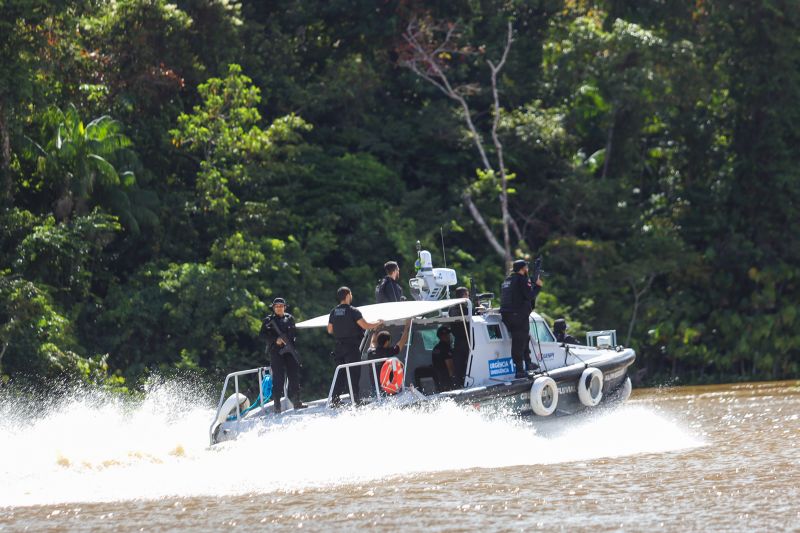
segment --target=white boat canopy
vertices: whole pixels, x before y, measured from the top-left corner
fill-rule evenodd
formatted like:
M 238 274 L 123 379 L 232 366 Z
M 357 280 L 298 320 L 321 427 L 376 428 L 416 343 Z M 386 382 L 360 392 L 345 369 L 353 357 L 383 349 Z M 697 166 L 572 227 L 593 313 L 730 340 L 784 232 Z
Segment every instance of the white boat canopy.
M 429 301 L 414 301 L 392 302 L 368 305 L 357 307 L 367 322 L 375 322 L 380 319 L 389 322 L 422 316 L 432 312 L 468 302 L 467 297 L 441 300 Z M 329 313 L 296 324 L 296 328 L 305 328 L 326 327 L 329 320 Z

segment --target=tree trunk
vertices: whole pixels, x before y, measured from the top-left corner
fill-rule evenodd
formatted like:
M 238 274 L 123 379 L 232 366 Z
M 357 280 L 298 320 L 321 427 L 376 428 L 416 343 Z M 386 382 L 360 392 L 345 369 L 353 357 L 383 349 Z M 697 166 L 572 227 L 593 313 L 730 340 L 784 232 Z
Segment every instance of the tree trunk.
M 11 159 L 10 134 L 8 124 L 8 119 L 6 116 L 6 106 L 0 101 L 0 178 L 2 190 L 0 200 L 3 204 L 10 205 L 13 199 L 13 181 L 10 167 Z
M 4 342 L 2 348 L 2 350 L 0 350 L 0 375 L 2 375 L 2 359 L 6 351 L 9 344 L 8 342 Z
M 616 110 L 612 113 L 611 121 L 608 132 L 607 137 L 607 141 L 605 149 L 605 153 L 602 172 L 601 179 L 605 179 L 607 175 L 609 166 L 610 159 L 612 154 L 613 142 L 614 129 L 616 118 L 617 113 Z
M 632 333 L 636 320 L 642 296 L 648 291 L 655 277 L 655 274 L 650 274 L 646 279 L 644 287 L 639 291 L 636 290 L 635 280 L 629 279 L 628 281 L 633 293 L 634 299 L 633 308 L 631 313 L 631 317 L 626 338 L 625 346 L 629 346 Z

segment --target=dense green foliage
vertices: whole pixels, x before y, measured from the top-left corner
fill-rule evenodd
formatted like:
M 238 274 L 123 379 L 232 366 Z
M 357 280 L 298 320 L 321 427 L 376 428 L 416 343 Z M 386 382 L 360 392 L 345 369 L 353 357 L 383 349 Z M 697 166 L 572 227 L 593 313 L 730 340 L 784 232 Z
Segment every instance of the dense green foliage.
M 369 303 L 384 260 L 398 259 L 403 278 L 412 274 L 415 240 L 436 251 L 443 231 L 449 263 L 486 290 L 497 291 L 505 266 L 462 201 L 466 190 L 496 236 L 502 227 L 498 177 L 483 168 L 461 107 L 401 61 L 410 53 L 403 35 L 412 19 L 455 29 L 456 50 L 435 57 L 469 103 L 470 115 L 491 156 L 493 111 L 488 61 L 501 57 L 510 20 L 515 36 L 498 80 L 500 111 L 497 133 L 508 171 L 514 255 L 544 255 L 549 274 L 538 308 L 552 318 L 566 316 L 576 329 L 612 328 L 639 353 L 638 378 L 647 382 L 785 378 L 800 375 L 800 166 L 800 12 L 790 0 L 668 2 L 537 0 L 428 2 L 352 0 L 296 1 L 162 0 L 2 0 L 0 15 L 0 376 L 39 383 L 62 375 L 119 386 L 155 370 L 202 369 L 217 373 L 264 363 L 257 330 L 273 296 L 285 296 L 301 319 L 328 311 L 340 284 L 354 288 L 356 304 Z M 305 389 L 318 391 L 328 383 L 332 366 L 322 334 L 303 337 Z

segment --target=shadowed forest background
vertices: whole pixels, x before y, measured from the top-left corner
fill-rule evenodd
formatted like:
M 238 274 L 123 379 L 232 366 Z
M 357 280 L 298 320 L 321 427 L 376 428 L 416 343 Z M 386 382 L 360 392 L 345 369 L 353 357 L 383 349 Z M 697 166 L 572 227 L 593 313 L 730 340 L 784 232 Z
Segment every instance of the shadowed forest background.
M 133 387 L 151 372 L 204 371 L 213 375 L 266 364 L 257 331 L 273 297 L 284 296 L 299 320 L 329 312 L 340 284 L 353 288 L 356 306 L 370 303 L 385 260 L 398 260 L 403 280 L 413 275 L 416 239 L 442 264 L 440 233 L 444 235 L 448 265 L 457 269 L 464 285 L 472 274 L 478 290 L 498 292 L 506 265 L 468 204 L 502 243 L 502 168 L 484 169 L 463 106 L 409 67 L 408 24 L 432 43 L 452 29 L 452 47 L 433 57 L 469 108 L 469 116 L 494 162 L 502 145 L 507 182 L 511 256 L 543 256 L 548 277 L 536 308 L 552 319 L 566 316 L 574 333 L 611 327 L 638 352 L 636 378 L 644 384 L 791 378 L 800 375 L 800 169 L 800 11 L 792 0 L 732 1 L 507 0 L 503 1 L 323 0 L 286 1 L 164 0 L 0 0 L 0 373 L 3 382 L 43 384 L 63 376 L 116 388 Z M 333 367 L 328 338 L 305 331 L 300 339 L 306 395 L 328 388 Z M 494 111 L 490 61 L 496 65 L 504 51 L 510 21 L 514 38 L 496 81 L 500 113 Z

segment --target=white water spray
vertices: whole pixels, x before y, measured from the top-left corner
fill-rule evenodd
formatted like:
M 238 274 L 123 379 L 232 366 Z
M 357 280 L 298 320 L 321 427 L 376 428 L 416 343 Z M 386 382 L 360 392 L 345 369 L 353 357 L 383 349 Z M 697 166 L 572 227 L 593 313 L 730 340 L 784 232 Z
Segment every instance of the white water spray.
M 336 417 L 299 417 L 286 424 L 242 435 L 238 440 L 208 448 L 208 430 L 213 413 L 211 406 L 193 403 L 180 385 L 168 382 L 150 390 L 143 401 L 132 404 L 111 400 L 101 394 L 76 395 L 40 417 L 25 421 L 9 416 L 18 410 L 11 398 L 0 399 L 0 472 L 5 483 L 0 484 L 0 506 L 148 499 L 164 497 L 221 496 L 332 486 L 420 472 L 582 461 L 597 458 L 669 451 L 697 446 L 703 443 L 676 424 L 646 408 L 633 405 L 575 421 L 565 418 L 558 420 L 559 433 L 547 437 L 526 422 L 512 417 L 490 416 L 468 408 L 447 403 L 430 410 L 366 409 L 339 413 Z

